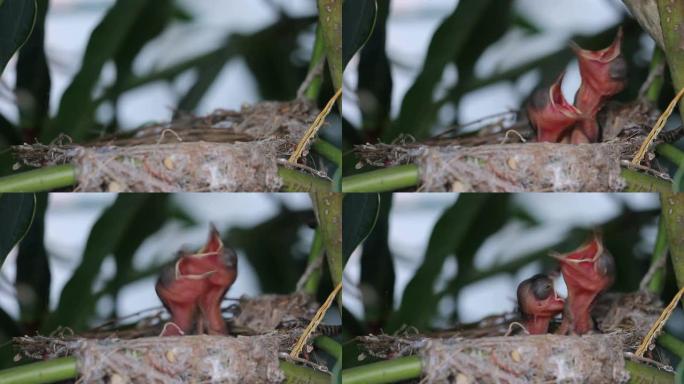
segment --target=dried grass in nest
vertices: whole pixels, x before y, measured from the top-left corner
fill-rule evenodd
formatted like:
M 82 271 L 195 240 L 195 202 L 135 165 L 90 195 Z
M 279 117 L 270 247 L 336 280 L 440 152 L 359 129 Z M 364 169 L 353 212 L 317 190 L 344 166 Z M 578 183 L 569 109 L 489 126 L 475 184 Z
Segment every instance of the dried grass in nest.
M 510 324 L 517 320 L 514 315 L 506 315 L 484 320 L 478 325 L 454 331 L 442 332 L 426 336 L 409 330 L 396 335 L 370 335 L 357 338 L 360 346 L 371 355 L 385 360 L 410 355 L 421 355 L 424 375 L 422 382 L 431 383 L 454 382 L 460 383 L 487 382 L 525 383 L 530 382 L 572 382 L 585 383 L 622 382 L 628 378 L 624 365 L 624 352 L 632 352 L 647 333 L 660 314 L 662 306 L 658 298 L 647 292 L 611 293 L 602 296 L 591 314 L 597 320 L 597 325 L 602 334 L 591 334 L 580 336 L 538 335 L 502 336 Z
M 127 135 L 101 139 L 84 145 L 70 144 L 66 138 L 62 138 L 49 145 L 38 144 L 15 146 L 13 150 L 20 163 L 34 167 L 70 163 L 75 165 L 78 182 L 77 191 L 88 191 L 175 192 L 180 191 L 279 191 L 283 183 L 278 175 L 277 160 L 287 158 L 316 117 L 318 111 L 309 103 L 301 99 L 290 102 L 266 102 L 244 107 L 239 111 L 218 110 L 205 117 L 182 117 L 169 123 L 148 126 Z
M 315 315 L 318 305 L 310 296 L 304 293 L 298 293 L 291 295 L 263 295 L 253 299 L 244 297 L 240 301 L 240 313 L 233 321 L 233 325 L 240 327 L 248 328 L 256 332 L 264 332 L 275 329 L 282 325 L 292 324 L 293 323 L 304 326 L 307 324 L 301 319 L 311 319 Z
M 253 298 L 241 297 L 237 313 L 228 321 L 232 328 L 247 330 L 248 336 L 215 336 L 199 335 L 176 337 L 157 337 L 162 326 L 157 315 L 143 319 L 138 323 L 142 328 L 133 332 L 103 331 L 89 332 L 79 336 L 63 330 L 58 334 L 49 336 L 25 336 L 12 339 L 20 354 L 31 359 L 51 359 L 67 356 L 75 356 L 82 382 L 153 382 L 157 383 L 178 382 L 215 382 L 238 383 L 250 382 L 279 383 L 285 378 L 279 367 L 278 356 L 286 355 L 297 341 L 317 305 L 310 296 L 302 293 L 289 295 L 265 295 Z

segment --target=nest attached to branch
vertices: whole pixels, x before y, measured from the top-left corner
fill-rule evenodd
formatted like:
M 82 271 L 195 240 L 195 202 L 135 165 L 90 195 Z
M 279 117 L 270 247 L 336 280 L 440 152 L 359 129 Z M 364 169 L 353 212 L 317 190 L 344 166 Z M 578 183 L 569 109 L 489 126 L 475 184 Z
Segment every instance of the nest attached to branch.
M 410 138 L 402 137 L 392 144 L 368 144 L 356 146 L 355 151 L 361 161 L 357 168 L 367 164 L 374 167 L 388 167 L 413 163 L 418 166 L 420 179 L 419 190 L 434 192 L 452 191 L 457 192 L 612 192 L 621 191 L 627 186 L 621 175 L 622 165 L 636 154 L 659 115 L 654 107 L 646 101 L 637 101 L 623 105 L 612 105 L 601 114 L 604 142 L 578 145 L 570 144 L 525 142 L 533 139 L 535 134 L 527 122 L 518 120 L 516 112 L 500 114 L 472 124 L 478 134 L 449 137 L 450 131 L 420 143 L 411 142 Z
M 142 383 L 210 382 L 241 383 L 245 382 L 280 383 L 285 377 L 279 366 L 279 357 L 287 355 L 297 341 L 318 305 L 310 296 L 302 293 L 288 295 L 266 295 L 253 298 L 241 297 L 239 306 L 227 309 L 235 315 L 228 321 L 232 328 L 246 334 L 235 337 L 199 335 L 175 337 L 156 337 L 162 328 L 158 317 L 143 319 L 136 325 L 146 329 L 138 329 L 134 332 L 105 331 L 89 332 L 82 335 L 65 334 L 49 336 L 25 336 L 12 339 L 20 355 L 33 359 L 51 359 L 67 356 L 76 356 L 78 371 L 83 382 L 106 383 L 121 383 L 125 382 Z M 324 326 L 318 334 L 327 332 Z M 148 325 L 157 320 L 154 326 Z
M 13 151 L 20 164 L 35 167 L 62 164 L 73 164 L 76 168 L 78 191 L 106 191 L 157 192 L 202 191 L 230 192 L 235 191 L 278 191 L 282 186 L 277 167 L 278 161 L 287 157 L 293 150 L 315 118 L 318 112 L 312 104 L 302 99 L 289 102 L 267 102 L 243 106 L 240 111 L 218 110 L 209 115 L 201 117 L 183 116 L 169 123 L 147 126 L 127 135 L 107 138 L 83 145 L 73 144 L 64 136 L 49 145 L 27 144 L 13 147 Z
M 397 335 L 369 335 L 356 338 L 360 345 L 369 355 L 384 359 L 412 355 L 419 355 L 423 363 L 423 377 L 420 383 L 449 383 L 502 382 L 511 383 L 552 382 L 600 383 L 625 381 L 630 377 L 625 368 L 624 353 L 633 351 L 659 316 L 662 306 L 657 297 L 647 292 L 636 292 L 625 294 L 610 293 L 602 296 L 592 312 L 602 333 L 579 336 L 541 335 L 526 335 L 506 336 L 513 321 L 520 321 L 513 315 L 505 315 L 483 321 L 478 326 L 427 335 L 405 333 Z
M 394 145 L 382 144 L 357 146 L 356 151 L 366 163 L 376 166 L 390 166 L 413 163 L 419 167 L 420 190 L 435 192 L 453 191 L 460 192 L 569 192 L 592 191 L 596 192 L 621 191 L 626 185 L 621 176 L 621 162 L 630 158 L 637 150 L 641 140 L 631 139 L 592 144 L 573 145 L 569 144 L 541 143 L 493 144 L 475 146 L 443 145 Z

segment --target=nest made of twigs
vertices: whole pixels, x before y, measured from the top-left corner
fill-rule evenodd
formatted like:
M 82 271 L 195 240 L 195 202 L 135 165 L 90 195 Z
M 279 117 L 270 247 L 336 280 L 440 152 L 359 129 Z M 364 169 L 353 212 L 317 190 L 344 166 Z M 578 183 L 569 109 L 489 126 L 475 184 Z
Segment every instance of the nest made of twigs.
M 138 321 L 133 331 L 100 328 L 77 336 L 65 328 L 49 336 L 25 336 L 12 339 L 20 356 L 38 360 L 72 356 L 76 357 L 80 380 L 84 382 L 134 382 L 138 383 L 159 382 L 214 382 L 237 383 L 251 382 L 278 383 L 285 379 L 279 367 L 279 359 L 288 354 L 315 313 L 318 305 L 311 296 L 301 293 L 288 295 L 265 295 L 252 298 L 244 297 L 225 311 L 233 315 L 228 321 L 231 334 L 240 333 L 236 336 L 221 336 L 193 335 L 177 337 L 158 337 L 163 322 L 157 314 Z M 337 326 L 323 326 L 314 334 L 335 333 Z
M 240 111 L 218 110 L 204 117 L 184 116 L 168 123 L 147 126 L 132 133 L 100 139 L 86 144 L 73 144 L 67 137 L 62 137 L 50 144 L 27 144 L 13 147 L 13 151 L 20 164 L 33 167 L 62 164 L 72 164 L 76 167 L 77 191 L 150 192 L 202 191 L 279 191 L 283 183 L 278 174 L 278 161 L 286 158 L 293 150 L 315 118 L 318 112 L 312 104 L 302 99 L 289 102 L 267 102 L 243 106 Z
M 603 115 L 603 142 L 577 145 L 569 144 L 531 142 L 534 138 L 534 133 L 526 121 L 517 119 L 517 114 L 513 112 L 497 115 L 475 124 L 481 125 L 476 134 L 458 135 L 450 138 L 448 132 L 421 142 L 415 142 L 409 137 L 401 137 L 394 142 L 359 145 L 355 147 L 355 152 L 360 160 L 357 169 L 366 165 L 383 168 L 407 164 L 417 164 L 419 175 L 419 190 L 429 192 L 613 192 L 623 191 L 627 184 L 621 175 L 623 165 L 634 156 L 657 118 L 657 112 L 653 106 L 643 100 L 628 104 L 612 106 Z M 650 153 L 647 160 L 654 158 Z
M 419 355 L 423 363 L 423 383 L 446 383 L 504 382 L 511 383 L 548 382 L 566 382 L 589 383 L 622 382 L 629 378 L 624 361 L 625 352 L 632 352 L 648 332 L 662 310 L 662 303 L 653 295 L 647 292 L 635 292 L 626 294 L 613 293 L 602 296 L 592 312 L 600 332 L 581 336 L 539 335 L 522 335 L 508 336 L 515 321 L 520 321 L 515 314 L 509 314 L 487 319 L 476 325 L 454 330 L 437 332 L 425 335 L 406 329 L 395 335 L 369 335 L 356 338 L 362 349 L 372 356 L 383 359 L 391 359 L 404 356 Z

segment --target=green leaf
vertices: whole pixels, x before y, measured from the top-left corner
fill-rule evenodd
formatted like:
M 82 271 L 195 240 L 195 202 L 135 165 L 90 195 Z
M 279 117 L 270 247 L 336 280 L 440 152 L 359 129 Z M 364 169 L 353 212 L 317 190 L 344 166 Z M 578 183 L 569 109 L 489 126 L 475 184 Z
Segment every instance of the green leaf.
M 359 97 L 358 105 L 362 114 L 362 127 L 367 141 L 374 142 L 376 138 L 389 128 L 391 123 L 390 115 L 392 99 L 393 82 L 390 63 L 386 51 L 386 30 L 391 1 L 385 0 L 378 4 L 378 13 L 373 31 L 365 45 L 361 50 L 358 69 L 358 78 L 357 93 Z
M 392 194 L 387 193 L 380 196 L 380 203 L 374 228 L 364 243 L 361 258 L 361 272 L 360 287 L 365 313 L 365 320 L 368 326 L 368 333 L 377 333 L 384 329 L 386 322 L 393 311 L 395 276 L 394 264 L 391 251 L 388 244 L 389 234 L 389 216 L 392 205 Z M 343 217 L 346 224 L 346 213 Z M 351 195 L 347 195 L 346 199 Z
M 17 194 L 4 194 L 0 195 L 0 218 L 2 218 L 3 229 L 0 233 L 0 267 L 3 264 L 7 256 L 14 246 L 22 240 L 28 231 L 30 227 L 34 217 L 36 209 L 36 198 L 34 194 Z
M 92 124 L 95 106 L 92 100 L 92 94 L 99 79 L 104 65 L 111 60 L 124 44 L 131 28 L 145 8 L 147 1 L 131 0 L 118 0 L 109 10 L 102 20 L 92 33 L 85 52 L 80 69 L 62 96 L 57 116 L 50 127 L 41 137 L 44 142 L 49 142 L 62 133 L 69 135 L 75 141 L 80 141 L 87 137 Z
M 447 65 L 452 61 L 456 59 L 473 36 L 473 31 L 487 11 L 493 0 L 482 0 L 480 1 L 460 1 L 453 13 L 446 18 L 434 33 L 421 71 L 414 83 L 407 92 L 403 100 L 398 121 L 383 136 L 386 142 L 390 142 L 402 133 L 410 134 L 417 138 L 423 138 L 427 136 L 431 127 L 424 123 L 433 119 L 437 111 L 433 98 L 433 94 Z
M 45 21 L 49 3 L 48 0 L 37 0 L 37 17 L 34 30 L 24 46 L 20 49 L 17 64 L 15 93 L 20 117 L 19 121 L 23 137 L 25 142 L 34 142 L 48 121 L 51 81 L 44 44 L 45 36 Z
M 308 249 L 302 250 L 294 246 L 301 241 L 300 233 L 307 229 L 305 224 L 314 221 L 313 213 L 309 210 L 293 211 L 282 205 L 279 213 L 258 224 L 245 227 L 232 227 L 224 238 L 227 246 L 242 250 L 249 263 L 253 267 L 258 279 L 261 291 L 272 293 L 289 293 L 293 291 L 299 278 L 306 267 Z
M 114 106 L 114 110 L 117 110 L 118 98 L 123 92 L 126 83 L 133 77 L 132 66 L 135 59 L 147 44 L 161 34 L 174 16 L 175 11 L 173 2 L 170 0 L 149 0 L 144 2 L 145 6 L 129 30 L 125 39 L 120 45 L 114 56 L 114 61 L 116 68 L 116 81 L 112 86 L 110 92 Z M 118 123 L 115 115 L 110 127 L 114 129 Z
M 354 55 L 368 40 L 373 31 L 376 19 L 378 8 L 377 0 L 345 0 L 343 4 L 343 60 L 342 64 L 344 68 Z
M 36 202 L 35 217 L 32 224 L 25 237 L 19 245 L 19 250 L 16 265 L 16 273 L 15 286 L 17 294 L 17 299 L 20 309 L 20 317 L 25 333 L 31 334 L 38 330 L 41 322 L 48 313 L 49 307 L 51 276 L 47 253 L 44 244 L 45 218 L 48 202 L 48 193 L 36 194 Z
M 33 28 L 36 17 L 37 8 L 35 0 L 5 0 L 0 5 L 0 75 L 1 75 L 12 56 L 26 41 L 29 37 Z
M 345 194 L 343 201 L 343 249 L 342 253 L 343 257 L 343 262 L 345 265 L 349 257 L 356 247 L 366 239 L 372 231 L 377 221 L 380 207 L 380 196 L 377 194 Z
M 169 215 L 169 194 L 152 194 L 145 203 L 144 208 L 137 211 L 122 236 L 123 241 L 120 241 L 114 252 L 116 267 L 116 274 L 113 278 L 108 292 L 116 298 L 120 289 L 130 282 L 127 278 L 134 274 L 133 260 L 135 253 L 145 240 L 160 230 L 164 225 Z
M 439 300 L 434 293 L 434 283 L 439 275 L 448 256 L 454 254 L 454 250 L 458 249 L 464 241 L 467 241 L 467 235 L 473 223 L 489 201 L 489 194 L 461 194 L 453 205 L 444 212 L 434 227 L 429 242 L 422 264 L 405 289 L 400 307 L 388 329 L 392 330 L 397 329 L 403 323 L 420 328 L 428 326 Z
M 43 328 L 44 333 L 50 333 L 58 326 L 67 326 L 77 331 L 86 327 L 88 318 L 94 313 L 95 300 L 92 292 L 93 284 L 100 272 L 101 267 L 106 257 L 112 255 L 127 240 L 125 236 L 129 227 L 134 226 L 134 220 L 142 211 L 151 214 L 148 209 L 152 194 L 121 194 L 112 205 L 105 210 L 91 229 L 80 264 L 62 291 L 59 303 L 56 310 Z

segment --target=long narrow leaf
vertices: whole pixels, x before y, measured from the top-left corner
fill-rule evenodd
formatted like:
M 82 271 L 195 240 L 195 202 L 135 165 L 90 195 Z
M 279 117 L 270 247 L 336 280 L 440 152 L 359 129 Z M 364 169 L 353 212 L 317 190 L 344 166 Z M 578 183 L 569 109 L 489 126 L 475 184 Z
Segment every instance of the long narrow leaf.
M 7 256 L 14 246 L 23 239 L 30 227 L 34 217 L 36 206 L 36 199 L 34 194 L 2 194 L 0 197 L 0 218 L 2 219 L 3 229 L 0 233 L 0 267 L 3 264 Z
M 459 248 L 474 221 L 489 201 L 489 196 L 485 194 L 462 194 L 454 204 L 444 212 L 434 227 L 428 245 L 422 264 L 405 289 L 400 307 L 389 328 L 396 329 L 404 323 L 420 328 L 428 325 L 437 305 L 437 297 L 434 293 L 434 282 L 439 275 L 448 256 L 454 253 L 454 250 Z
M 113 204 L 104 211 L 91 230 L 80 264 L 62 291 L 57 309 L 43 328 L 46 333 L 52 332 L 57 326 L 67 326 L 75 330 L 81 329 L 86 325 L 89 318 L 93 313 L 95 302 L 92 292 L 93 284 L 100 272 L 100 268 L 106 257 L 113 254 L 122 242 L 126 241 L 125 236 L 127 229 L 133 225 L 133 220 L 141 210 L 144 210 L 152 195 L 138 194 L 121 194 Z
M 437 112 L 433 99 L 433 93 L 447 65 L 456 58 L 472 36 L 472 32 L 493 0 L 481 0 L 479 1 L 460 1 L 453 13 L 444 20 L 433 35 L 421 72 L 405 96 L 401 108 L 399 119 L 383 136 L 388 143 L 402 133 L 410 134 L 417 138 L 425 137 L 429 132 L 430 127 L 423 123 Z
M 36 12 L 37 8 L 35 0 L 4 0 L 0 5 L 0 76 L 13 55 L 26 41 L 29 37 L 33 28 L 36 17 Z
M 103 67 L 108 61 L 112 60 L 125 41 L 130 29 L 144 9 L 146 2 L 137 0 L 118 0 L 110 9 L 91 35 L 85 52 L 80 70 L 64 93 L 61 100 L 58 113 L 50 128 L 41 135 L 43 141 L 48 142 L 55 138 L 60 133 L 68 134 L 75 141 L 84 139 L 88 135 L 95 106 L 92 100 L 92 93 L 99 80 Z

